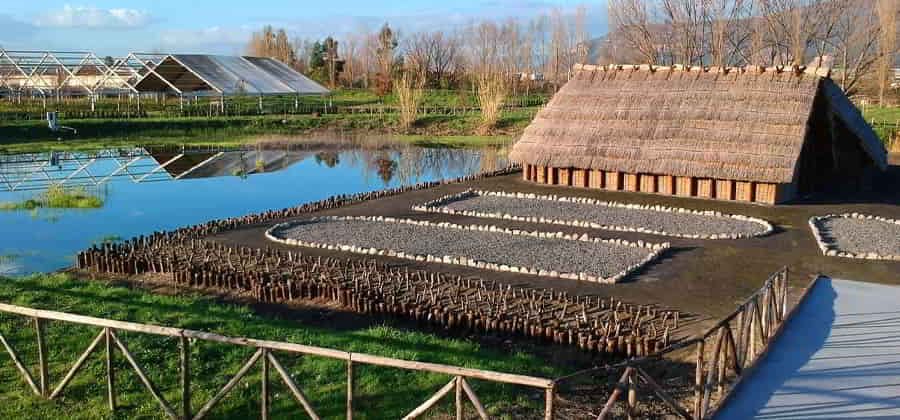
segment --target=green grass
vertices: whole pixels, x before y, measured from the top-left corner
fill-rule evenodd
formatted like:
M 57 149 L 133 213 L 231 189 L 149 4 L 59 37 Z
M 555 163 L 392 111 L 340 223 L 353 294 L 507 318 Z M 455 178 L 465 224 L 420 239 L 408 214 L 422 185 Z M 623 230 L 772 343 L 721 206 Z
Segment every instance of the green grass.
M 91 281 L 80 281 L 68 275 L 46 275 L 12 279 L 0 279 L 0 301 L 17 305 L 144 323 L 208 331 L 228 335 L 284 341 L 398 358 L 549 377 L 565 373 L 565 369 L 559 368 L 528 354 L 490 349 L 469 341 L 440 338 L 424 333 L 406 331 L 387 326 L 329 329 L 258 315 L 247 307 L 217 303 L 208 298 L 193 296 L 172 297 Z M 106 407 L 105 371 L 101 346 L 75 377 L 59 401 L 50 402 L 33 396 L 4 352 L 0 360 L 0 418 L 45 418 L 92 419 L 110 417 Z M 368 366 L 356 366 L 356 418 L 374 419 L 400 418 L 450 380 L 447 376 Z M 342 418 L 344 410 L 345 390 L 345 363 L 317 357 L 298 357 L 279 353 L 278 357 L 292 374 L 323 418 Z M 194 343 L 191 353 L 194 379 L 192 404 L 196 410 L 216 392 L 251 354 L 251 349 L 207 343 Z M 120 336 L 167 399 L 177 406 L 179 400 L 177 343 L 172 339 L 122 332 Z M 56 384 L 97 333 L 97 329 L 52 322 L 46 327 L 51 383 Z M 162 418 L 161 410 L 118 353 L 116 362 L 120 409 L 115 418 Z M 484 404 L 498 417 L 512 405 L 532 408 L 539 414 L 542 402 L 541 394 L 519 387 L 472 381 L 472 385 Z M 211 414 L 211 418 L 241 419 L 257 417 L 260 380 L 258 366 Z M 27 319 L 1 314 L 0 330 L 15 347 L 26 364 L 33 367 L 37 356 L 33 328 Z M 282 383 L 273 381 L 273 418 L 297 417 L 300 409 Z M 440 406 L 438 412 L 449 412 L 451 395 Z
M 37 198 L 28 199 L 21 202 L 10 202 L 0 203 L 0 210 L 33 210 L 41 208 L 70 209 L 86 209 L 99 208 L 103 206 L 103 201 L 98 197 L 87 193 L 83 187 L 67 188 L 57 185 L 51 186 Z
M 900 107 L 867 106 L 864 110 L 864 116 L 867 122 L 871 122 L 873 120 L 877 122 L 882 122 L 895 123 L 900 122 Z
M 389 113 L 384 116 L 361 114 L 330 114 L 317 117 L 307 115 L 283 117 L 279 116 L 265 116 L 194 118 L 154 118 L 123 120 L 119 119 L 91 119 L 66 121 L 65 124 L 78 130 L 78 136 L 67 135 L 60 139 L 57 134 L 49 131 L 44 123 L 37 121 L 14 121 L 0 125 L 0 152 L 15 153 L 55 150 L 68 150 L 144 146 L 179 146 L 183 145 L 202 146 L 215 145 L 231 147 L 252 143 L 261 136 L 295 136 L 317 131 L 333 131 L 384 134 L 394 134 L 397 116 Z M 483 136 L 473 136 L 479 126 L 479 116 L 474 113 L 463 115 L 427 115 L 420 118 L 410 133 L 420 139 L 411 143 L 423 145 L 449 143 L 459 145 L 471 138 L 476 145 L 487 143 L 502 143 L 525 128 L 536 110 L 532 109 L 506 111 L 499 121 L 496 141 L 489 141 Z M 451 136 L 449 140 L 440 140 L 446 136 Z
M 897 124 L 900 124 L 900 107 L 867 106 L 863 110 L 863 115 L 866 121 L 870 123 L 874 123 L 873 127 L 875 131 L 881 139 L 886 145 L 890 146 L 889 142 L 892 136 L 896 136 L 896 132 Z

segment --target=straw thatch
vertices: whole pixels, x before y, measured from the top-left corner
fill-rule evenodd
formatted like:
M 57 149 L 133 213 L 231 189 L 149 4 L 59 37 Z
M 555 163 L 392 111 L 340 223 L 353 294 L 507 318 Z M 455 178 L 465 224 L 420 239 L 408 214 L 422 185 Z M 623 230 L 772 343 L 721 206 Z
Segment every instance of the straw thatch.
M 886 153 L 877 137 L 849 101 L 827 76 L 828 70 L 799 68 L 781 69 L 770 68 L 708 69 L 676 67 L 652 68 L 648 66 L 576 66 L 573 79 L 560 90 L 529 126 L 511 152 L 511 160 L 541 167 L 593 169 L 637 174 L 642 173 L 773 183 L 793 182 L 813 113 L 831 110 L 880 169 L 886 168 Z

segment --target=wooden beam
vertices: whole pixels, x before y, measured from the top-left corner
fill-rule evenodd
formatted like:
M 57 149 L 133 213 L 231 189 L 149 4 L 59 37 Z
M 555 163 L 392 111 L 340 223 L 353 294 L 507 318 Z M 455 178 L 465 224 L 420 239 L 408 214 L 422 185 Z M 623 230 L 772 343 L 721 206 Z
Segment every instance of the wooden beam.
M 664 391 L 662 387 L 655 382 L 652 377 L 639 367 L 636 367 L 638 375 L 660 399 L 664 402 L 679 415 L 686 420 L 693 420 L 693 416 L 676 402 L 673 398 Z
M 41 395 L 40 389 L 35 382 L 32 375 L 19 358 L 15 350 L 2 334 L 0 332 L 0 341 L 10 356 L 15 366 L 19 370 L 26 382 L 31 388 L 36 395 Z
M 125 357 L 128 362 L 132 367 L 139 378 L 154 398 L 160 404 L 164 411 L 170 418 L 175 419 L 179 418 L 172 407 L 165 399 L 140 366 L 135 359 L 127 347 L 117 336 L 114 331 L 109 331 L 115 343 Z
M 487 420 L 488 416 L 486 411 L 477 396 L 463 377 L 458 377 L 458 382 L 460 382 L 464 391 L 475 408 L 479 415 L 482 420 Z
M 49 399 L 54 399 L 61 394 L 70 381 L 83 365 L 84 363 L 91 354 L 99 345 L 101 341 L 105 338 L 106 334 L 105 330 L 101 330 L 100 332 L 88 347 L 77 360 L 73 366 L 67 373 L 50 395 Z
M 215 396 L 211 399 L 194 415 L 193 420 L 199 420 L 205 418 L 208 413 L 222 400 L 231 390 L 248 372 L 259 359 L 262 355 L 263 349 L 261 348 L 256 351 L 231 379 L 219 390 Z
M 191 382 L 190 357 L 190 346 L 189 339 L 185 337 L 179 338 L 180 346 L 180 379 L 182 391 L 182 417 L 186 420 L 192 418 L 191 397 L 191 390 L 190 386 Z
M 288 372 L 271 352 L 267 352 L 266 357 L 272 364 L 292 393 L 297 400 L 302 406 L 308 415 L 314 420 L 319 420 L 319 418 L 312 406 L 307 397 L 291 378 Z
M 453 390 L 457 383 L 457 379 L 455 376 L 453 379 L 428 399 L 403 418 L 405 420 L 412 420 L 423 414 L 452 390 Z
M 36 334 L 37 342 L 39 377 L 41 396 L 45 397 L 49 396 L 49 375 L 47 363 L 47 351 L 45 337 L 45 330 L 46 330 L 44 321 L 35 317 L 33 320 Z
M 553 420 L 555 417 L 555 395 L 556 397 L 555 388 L 555 383 L 545 389 L 545 420 Z
M 261 416 L 261 420 L 269 420 L 269 367 L 270 363 L 269 358 L 270 353 L 267 350 L 263 349 L 261 380 L 261 400 L 260 404 Z
M 107 389 L 108 404 L 110 411 L 115 412 L 117 406 L 115 392 L 115 374 L 113 362 L 114 356 L 114 346 L 110 328 L 104 328 L 105 341 L 106 357 Z
M 609 417 L 615 403 L 624 391 L 627 380 L 633 371 L 633 367 L 627 367 L 617 383 L 615 388 L 608 399 L 598 417 L 599 420 L 603 420 Z
M 347 388 L 346 411 L 346 420 L 352 420 L 353 416 L 354 383 L 355 382 L 354 373 L 353 363 L 350 359 L 346 362 L 347 364 Z

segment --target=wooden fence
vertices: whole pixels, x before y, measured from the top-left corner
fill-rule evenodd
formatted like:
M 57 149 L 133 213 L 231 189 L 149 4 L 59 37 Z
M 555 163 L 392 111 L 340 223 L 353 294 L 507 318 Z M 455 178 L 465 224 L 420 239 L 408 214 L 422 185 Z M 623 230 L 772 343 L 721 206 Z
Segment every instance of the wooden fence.
M 425 413 L 451 391 L 455 391 L 456 419 L 462 419 L 465 399 L 472 404 L 483 420 L 489 415 L 467 381 L 474 379 L 538 388 L 545 391 L 545 419 L 552 419 L 554 415 L 555 382 L 549 379 L 437 364 L 403 360 L 297 344 L 226 336 L 205 332 L 112 320 L 52 311 L 34 309 L 0 303 L 0 312 L 30 317 L 36 330 L 38 359 L 38 380 L 22 361 L 10 342 L 0 333 L 0 340 L 25 382 L 37 396 L 53 400 L 61 396 L 71 380 L 101 343 L 105 345 L 107 397 L 110 410 L 115 411 L 117 407 L 116 373 L 113 362 L 117 348 L 167 417 L 174 419 L 203 419 L 258 363 L 262 371 L 261 402 L 261 419 L 268 419 L 271 396 L 269 375 L 273 368 L 308 417 L 319 420 L 315 408 L 278 359 L 275 352 L 317 356 L 344 361 L 346 365 L 346 417 L 352 420 L 354 412 L 354 365 L 371 365 L 450 375 L 454 377 L 450 382 L 407 415 L 404 419 L 414 419 Z M 208 401 L 196 412 L 191 405 L 191 371 L 190 350 L 191 340 L 207 341 L 257 349 L 233 377 Z M 117 332 L 121 331 L 177 338 L 180 344 L 180 375 L 181 403 L 177 406 L 168 401 L 151 380 Z M 48 371 L 47 344 L 45 337 L 45 323 L 50 320 L 102 328 L 98 334 L 55 387 L 51 387 Z
M 60 396 L 69 382 L 100 344 L 105 343 L 108 400 L 111 411 L 116 409 L 116 376 L 113 368 L 114 350 L 118 349 L 168 417 L 175 419 L 203 419 L 259 361 L 263 378 L 261 395 L 262 401 L 270 401 L 269 371 L 273 368 L 308 416 L 319 419 L 313 406 L 279 361 L 274 352 L 321 356 L 346 362 L 346 381 L 347 387 L 346 418 L 353 418 L 354 365 L 364 364 L 451 375 L 451 381 L 407 415 L 406 419 L 418 418 L 448 394 L 455 391 L 456 419 L 462 419 L 465 398 L 473 405 L 481 418 L 488 418 L 487 412 L 467 381 L 473 379 L 517 385 L 541 389 L 545 395 L 545 419 L 554 419 L 557 391 L 569 381 L 589 374 L 618 375 L 619 379 L 598 415 L 597 420 L 610 418 L 624 395 L 624 415 L 629 419 L 636 418 L 640 390 L 659 399 L 668 410 L 685 419 L 700 420 L 711 418 L 742 378 L 768 350 L 790 316 L 787 310 L 789 271 L 783 268 L 768 278 L 764 285 L 739 305 L 737 309 L 719 321 L 700 336 L 679 342 L 657 353 L 611 365 L 588 369 L 554 379 L 549 379 L 421 362 L 416 362 L 296 344 L 225 336 L 204 332 L 134 323 L 0 304 L 0 311 L 32 318 L 36 330 L 38 359 L 38 381 L 22 362 L 12 345 L 1 333 L 0 340 L 27 384 L 35 394 L 52 400 Z M 189 355 L 190 339 L 255 348 L 255 352 L 236 374 L 199 410 L 193 411 L 191 405 L 191 365 Z M 181 404 L 179 410 L 163 397 L 118 335 L 122 331 L 178 338 L 180 342 L 180 368 Z M 54 388 L 50 387 L 44 326 L 48 320 L 98 327 L 102 330 Z M 648 364 L 692 347 L 696 349 L 693 398 L 676 398 L 648 373 Z M 268 419 L 268 403 L 262 403 L 261 418 Z M 801 298 L 812 288 L 811 283 Z
M 640 390 L 644 390 L 656 397 L 670 410 L 681 418 L 695 420 L 711 418 L 745 372 L 753 366 L 767 351 L 769 346 L 777 336 L 788 317 L 788 287 L 789 273 L 787 268 L 783 268 L 768 278 L 764 285 L 750 296 L 730 314 L 719 321 L 700 336 L 680 342 L 654 355 L 629 360 L 615 365 L 585 370 L 556 380 L 558 385 L 589 373 L 615 375 L 621 373 L 619 379 L 597 418 L 598 420 L 610 418 L 617 403 L 625 396 L 623 412 L 628 419 L 635 418 Z M 662 387 L 644 368 L 649 363 L 677 351 L 683 351 L 695 346 L 696 351 L 693 360 L 695 368 L 693 396 L 690 407 L 686 407 Z

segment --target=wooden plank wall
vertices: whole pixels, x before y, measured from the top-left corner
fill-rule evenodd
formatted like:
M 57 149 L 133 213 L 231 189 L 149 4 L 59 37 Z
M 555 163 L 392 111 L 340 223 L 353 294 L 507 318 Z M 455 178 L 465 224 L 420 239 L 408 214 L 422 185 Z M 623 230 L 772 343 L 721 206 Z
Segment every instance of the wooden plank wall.
M 620 191 L 639 192 L 734 201 L 739 201 L 769 204 L 773 204 L 789 200 L 793 197 L 792 191 L 794 190 L 790 184 L 776 184 L 665 175 L 624 173 L 615 171 L 589 170 L 570 168 L 556 168 L 525 165 L 523 179 L 545 184 Z

